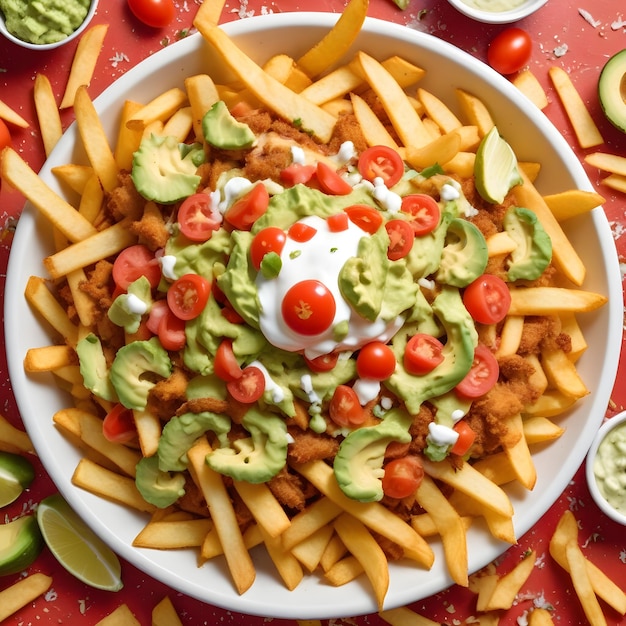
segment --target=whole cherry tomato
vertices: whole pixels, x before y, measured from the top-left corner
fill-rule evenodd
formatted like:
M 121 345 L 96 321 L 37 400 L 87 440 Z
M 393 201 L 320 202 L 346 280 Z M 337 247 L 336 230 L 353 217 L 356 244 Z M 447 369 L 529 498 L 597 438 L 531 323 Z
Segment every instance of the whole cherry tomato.
M 149 26 L 157 28 L 163 28 L 172 22 L 176 13 L 174 2 L 173 0 L 128 0 L 128 5 L 133 14 L 142 22 Z
M 517 27 L 509 27 L 497 35 L 490 44 L 487 53 L 487 59 L 490 66 L 500 73 L 505 75 L 512 74 L 520 70 L 529 62 L 532 52 L 532 41 L 530 35 L 525 31 Z

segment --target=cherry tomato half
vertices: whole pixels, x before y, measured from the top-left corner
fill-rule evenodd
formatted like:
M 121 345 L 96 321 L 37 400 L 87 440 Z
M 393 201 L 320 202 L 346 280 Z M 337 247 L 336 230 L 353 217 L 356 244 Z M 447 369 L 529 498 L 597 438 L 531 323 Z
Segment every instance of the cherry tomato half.
M 183 349 L 186 343 L 185 321 L 176 316 L 169 308 L 169 306 L 160 320 L 157 334 L 160 342 L 164 349 L 170 351 L 178 351 Z
M 282 314 L 285 322 L 290 329 L 300 334 L 310 336 L 320 334 L 329 328 L 333 321 L 336 310 L 336 303 L 332 293 L 321 281 L 310 279 L 295 284 L 286 293 L 282 303 Z
M 349 226 L 348 221 L 348 215 L 344 212 L 343 212 L 327 217 L 327 223 L 328 227 L 331 232 L 342 232 L 348 229 Z
M 419 458 L 415 456 L 409 455 L 391 461 L 384 466 L 384 475 L 382 479 L 382 486 L 384 494 L 389 497 L 396 498 L 403 498 L 414 494 L 419 487 L 423 479 L 424 471 L 422 464 Z
M 240 230 L 249 230 L 256 220 L 262 216 L 266 211 L 269 203 L 269 195 L 264 183 L 256 183 L 253 188 L 242 197 L 235 201 L 226 211 L 224 217 L 231 225 Z
M 509 27 L 504 30 L 495 37 L 491 42 L 488 48 L 487 55 L 487 60 L 490 66 L 498 72 L 505 75 L 512 74 L 522 69 L 529 62 L 532 52 L 532 40 L 529 34 L 521 28 L 515 27 Z
M 178 210 L 178 221 L 182 234 L 193 242 L 205 242 L 211 237 L 213 232 L 219 229 L 222 222 L 222 217 L 220 213 L 212 207 L 210 195 L 203 193 L 198 193 L 190 196 L 184 200 Z
M 125 407 L 122 404 L 118 403 L 108 412 L 103 421 L 102 426 L 102 431 L 105 438 L 109 441 L 119 443 L 123 443 L 128 442 L 135 438 L 137 431 L 132 410 Z
M 459 435 L 457 440 L 450 450 L 451 453 L 456 455 L 463 456 L 467 453 L 475 441 L 476 435 L 474 431 L 464 419 L 455 424 L 454 429 Z
M 329 405 L 329 416 L 336 424 L 342 427 L 350 427 L 362 424 L 365 420 L 366 416 L 365 412 L 361 406 L 357 395 L 353 388 L 346 385 L 338 385 L 334 392 Z
M 208 280 L 199 275 L 190 273 L 183 276 L 178 279 L 171 284 L 167 292 L 167 298 L 168 304 L 172 312 L 181 320 L 190 320 L 199 316 L 207 303 L 211 290 L 211 285 Z
M 411 194 L 406 196 L 402 199 L 401 210 L 410 216 L 410 223 L 416 236 L 422 236 L 431 232 L 438 226 L 440 218 L 440 208 L 436 201 L 430 196 L 426 194 Z
M 229 382 L 236 380 L 242 376 L 243 372 L 234 354 L 232 346 L 232 340 L 228 339 L 223 339 L 218 347 L 216 351 L 214 362 L 214 372 L 222 381 Z
M 281 229 L 277 227 L 267 227 L 258 232 L 254 237 L 250 246 L 250 256 L 253 267 L 258 271 L 260 269 L 263 258 L 267 253 L 274 252 L 279 255 L 281 253 L 286 241 L 286 233 Z
M 444 346 L 437 338 L 425 333 L 418 333 L 410 338 L 406 346 L 403 360 L 403 364 L 406 371 L 414 375 L 423 375 L 435 369 L 444 359 L 442 352 Z
M 305 184 L 309 182 L 315 174 L 317 169 L 315 165 L 308 165 L 296 163 L 293 163 L 280 172 L 280 178 L 282 183 L 287 187 L 291 187 L 297 184 Z
M 152 288 L 157 287 L 161 279 L 161 269 L 157 259 L 152 251 L 144 245 L 140 244 L 136 244 L 122 250 L 116 258 L 112 270 L 112 276 L 115 283 L 121 291 L 125 291 L 130 284 L 142 276 L 147 278 Z
M 166 299 L 154 301 L 150 309 L 146 325 L 149 331 L 154 335 L 158 334 L 160 322 L 164 316 L 168 314 L 169 310 L 169 306 Z
M 339 354 L 335 352 L 331 352 L 311 359 L 304 357 L 306 363 L 311 370 L 318 373 L 331 371 L 336 365 L 338 360 Z
M 173 0 L 128 0 L 128 5 L 133 14 L 142 22 L 150 27 L 160 28 L 164 27 L 171 23 L 175 16 L 175 6 Z
M 467 399 L 473 399 L 484 395 L 494 386 L 498 379 L 499 375 L 499 367 L 496 358 L 490 350 L 484 344 L 478 344 L 475 351 L 472 367 L 464 379 L 459 382 L 455 388 L 456 393 L 461 397 Z
M 331 195 L 349 195 L 352 191 L 352 186 L 345 180 L 334 170 L 330 166 L 323 162 L 318 162 L 316 172 L 317 181 L 324 192 Z
M 352 222 L 369 234 L 374 234 L 383 223 L 383 218 L 380 212 L 374 208 L 367 205 L 353 205 L 346 208 L 345 211 Z
M 317 229 L 309 225 L 302 222 L 296 222 L 289 228 L 288 232 L 288 236 L 295 241 L 302 243 L 306 242 L 310 240 L 314 237 L 317 232 Z
M 490 274 L 484 274 L 469 285 L 465 290 L 463 296 L 463 301 L 466 308 L 475 321 L 484 324 L 494 324 L 500 322 L 508 313 L 511 302 L 511 294 L 506 284 L 500 277 Z
M 395 355 L 389 346 L 379 341 L 372 341 L 361 348 L 357 356 L 356 363 L 357 374 L 362 378 L 376 380 L 380 381 L 388 379 L 394 372 L 396 367 L 396 360 Z
M 12 145 L 12 141 L 11 136 L 9 129 L 4 121 L 0 117 L 0 151 L 6 147 Z
M 392 187 L 401 179 L 404 173 L 404 163 L 401 157 L 396 151 L 389 147 L 384 145 L 376 145 L 368 148 L 359 156 L 358 165 L 359 173 L 367 180 L 371 182 L 376 178 L 381 178 L 387 187 Z
M 258 368 L 254 366 L 248 366 L 243 369 L 240 377 L 226 384 L 227 389 L 230 394 L 236 401 L 247 404 L 253 403 L 263 395 L 265 388 L 265 378 L 263 372 Z
M 414 234 L 413 229 L 410 223 L 401 219 L 393 219 L 386 222 L 385 227 L 389 237 L 390 241 L 387 253 L 388 259 L 394 261 L 405 257 L 412 249 L 414 241 Z

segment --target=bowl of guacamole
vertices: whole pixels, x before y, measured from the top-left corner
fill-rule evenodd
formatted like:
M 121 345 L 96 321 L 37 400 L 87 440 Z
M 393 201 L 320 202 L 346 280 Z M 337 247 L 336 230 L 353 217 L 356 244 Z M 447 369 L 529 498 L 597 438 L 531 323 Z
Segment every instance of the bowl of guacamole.
M 49 50 L 65 44 L 79 36 L 88 25 L 96 11 L 98 0 L 42 0 L 38 2 L 31 2 L 27 0 L 0 0 L 0 33 L 8 39 L 18 45 L 26 48 L 40 50 Z

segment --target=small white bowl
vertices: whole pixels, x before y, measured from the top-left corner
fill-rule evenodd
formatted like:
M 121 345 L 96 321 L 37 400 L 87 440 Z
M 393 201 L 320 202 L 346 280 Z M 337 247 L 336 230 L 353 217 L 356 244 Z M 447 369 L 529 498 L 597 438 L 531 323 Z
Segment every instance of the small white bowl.
M 477 8 L 463 0 L 448 0 L 448 2 L 460 12 L 474 20 L 486 23 L 501 24 L 516 22 L 530 15 L 542 7 L 549 0 L 523 0 L 520 5 L 510 9 L 496 11 Z M 473 0 L 467 0 L 467 2 L 471 2 Z
M 84 20 L 78 28 L 65 38 L 53 43 L 39 44 L 28 42 L 21 39 L 9 32 L 6 25 L 4 16 L 0 10 L 0 34 L 15 44 L 24 48 L 43 51 L 57 48 L 64 45 L 77 38 L 87 27 L 91 21 L 97 9 L 98 4 L 98 0 L 92 0 L 86 16 Z
M 602 512 L 613 520 L 622 525 L 626 526 L 626 512 L 619 511 L 607 501 L 600 489 L 594 468 L 598 457 L 598 450 L 602 442 L 617 428 L 621 426 L 626 430 L 626 410 L 605 421 L 597 433 L 589 450 L 586 461 L 586 477 L 589 489 L 593 499 Z M 626 486 L 622 489 L 626 490 Z

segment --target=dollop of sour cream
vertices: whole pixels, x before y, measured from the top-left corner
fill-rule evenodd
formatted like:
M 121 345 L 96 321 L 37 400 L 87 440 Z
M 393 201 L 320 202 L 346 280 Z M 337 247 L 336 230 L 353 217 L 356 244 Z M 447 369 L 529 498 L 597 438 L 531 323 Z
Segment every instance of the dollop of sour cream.
M 308 359 L 336 351 L 356 350 L 375 339 L 387 343 L 402 326 L 404 319 L 400 316 L 391 321 L 379 320 L 371 322 L 357 314 L 342 296 L 338 282 L 339 272 L 348 259 L 357 255 L 359 242 L 367 233 L 350 221 L 346 230 L 335 232 L 331 231 L 326 220 L 318 216 L 307 216 L 300 221 L 315 229 L 315 235 L 307 242 L 298 242 L 288 236 L 281 254 L 282 267 L 277 277 L 267 279 L 260 272 L 255 279 L 261 305 L 260 320 L 261 331 L 271 344 L 288 352 L 302 351 Z M 299 334 L 287 326 L 281 312 L 281 305 L 288 290 L 296 284 L 305 280 L 317 280 L 324 284 L 333 295 L 336 305 L 335 315 L 332 323 L 326 331 L 316 335 Z M 334 336 L 333 328 L 348 323 L 348 332 L 340 341 Z

